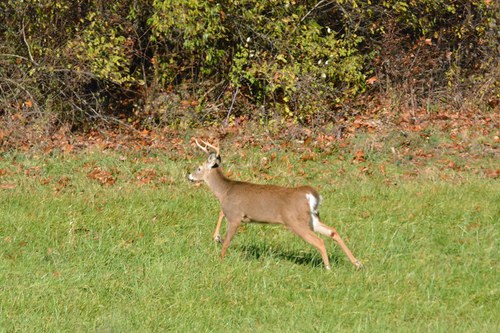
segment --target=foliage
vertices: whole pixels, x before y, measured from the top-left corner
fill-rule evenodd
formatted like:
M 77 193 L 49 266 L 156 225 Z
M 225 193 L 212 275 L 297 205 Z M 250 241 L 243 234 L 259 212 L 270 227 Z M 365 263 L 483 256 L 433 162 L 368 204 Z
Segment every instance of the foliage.
M 257 104 L 265 104 L 268 99 L 272 106 L 278 106 L 289 116 L 304 116 L 323 106 L 326 112 L 328 103 L 339 103 L 349 96 L 353 96 L 364 89 L 363 58 L 357 51 L 357 46 L 363 39 L 355 35 L 342 36 L 327 26 L 323 26 L 314 20 L 307 20 L 307 6 L 297 6 L 289 1 L 284 1 L 280 10 L 271 10 L 270 4 L 261 4 L 253 6 L 248 10 L 233 14 L 237 19 L 233 31 L 237 30 L 240 37 L 239 46 L 233 60 L 230 76 L 231 83 L 235 86 L 244 86 Z M 256 27 L 251 21 L 257 22 Z
M 405 0 L 361 1 L 357 0 L 311 1 L 282 0 L 270 2 L 247 0 L 201 1 L 189 0 L 117 0 L 108 2 L 9 0 L 0 4 L 0 51 L 0 112 L 7 115 L 20 114 L 29 122 L 40 118 L 54 122 L 86 123 L 97 120 L 114 121 L 119 120 L 176 125 L 197 122 L 232 120 L 239 116 L 264 120 L 290 118 L 306 122 L 316 119 L 331 120 L 339 109 L 348 110 L 349 103 L 364 94 L 402 92 L 401 99 L 414 100 L 417 107 L 427 101 L 438 102 L 447 96 L 462 96 L 479 86 L 478 103 L 488 108 L 498 105 L 498 88 L 490 78 L 498 73 L 498 9 L 495 1 Z
M 379 80 L 385 81 L 379 87 L 383 89 L 397 88 L 404 91 L 419 106 L 444 100 L 457 110 L 463 109 L 464 95 L 471 92 L 476 103 L 485 106 L 495 107 L 498 102 L 498 88 L 488 79 L 489 75 L 497 76 L 499 68 L 496 60 L 499 36 L 497 27 L 499 20 L 498 5 L 491 1 L 396 1 L 381 1 L 378 6 L 368 6 L 369 19 L 372 23 L 373 36 L 380 46 L 374 59 Z

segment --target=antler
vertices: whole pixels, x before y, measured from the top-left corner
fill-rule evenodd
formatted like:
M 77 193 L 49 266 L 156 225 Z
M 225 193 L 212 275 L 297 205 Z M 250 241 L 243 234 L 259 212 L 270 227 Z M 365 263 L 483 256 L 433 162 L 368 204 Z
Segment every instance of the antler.
M 216 155 L 219 156 L 220 156 L 220 148 L 212 145 L 211 144 L 200 139 L 201 142 L 207 146 L 215 150 Z M 195 139 L 195 141 L 198 147 L 204 151 L 205 153 L 209 154 L 209 152 L 207 148 L 200 145 L 197 139 Z
M 195 141 L 198 147 L 204 151 L 205 153 L 209 154 L 209 153 L 206 147 L 201 146 L 196 138 Z
M 220 156 L 220 148 L 212 145 L 209 143 L 202 140 L 201 140 L 204 144 L 210 147 L 215 150 L 216 155 L 219 156 Z

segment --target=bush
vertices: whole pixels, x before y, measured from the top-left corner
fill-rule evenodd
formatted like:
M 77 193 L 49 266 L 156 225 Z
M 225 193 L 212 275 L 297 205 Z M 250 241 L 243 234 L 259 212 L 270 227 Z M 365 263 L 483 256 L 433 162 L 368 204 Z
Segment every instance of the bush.
M 490 76 L 499 71 L 497 59 L 499 35 L 497 25 L 499 17 L 493 1 L 452 1 L 444 0 L 404 1 L 389 0 L 381 2 L 378 6 L 366 6 L 364 11 L 369 16 L 364 18 L 372 25 L 364 28 L 371 31 L 372 42 L 366 46 L 376 54 L 370 65 L 374 70 L 379 83 L 376 87 L 391 94 L 397 93 L 402 100 L 396 104 L 403 107 L 428 107 L 430 103 L 443 103 L 459 110 L 463 105 L 465 95 L 471 92 L 475 95 L 472 99 L 483 109 L 488 108 L 488 98 L 494 97 L 494 85 L 488 82 Z
M 9 0 L 0 4 L 0 32 L 4 37 L 0 42 L 0 88 L 2 92 L 0 111 L 3 115 L 22 114 L 27 123 L 36 119 L 50 119 L 51 123 L 69 122 L 75 125 L 93 124 L 97 121 L 122 121 L 177 126 L 197 123 L 230 121 L 239 116 L 267 121 L 291 118 L 305 122 L 334 119 L 338 110 L 345 109 L 362 94 L 399 94 L 402 101 L 413 101 L 411 108 L 428 105 L 429 101 L 450 103 L 448 96 L 462 102 L 469 90 L 478 94 L 480 104 L 498 100 L 498 88 L 490 78 L 498 73 L 498 9 L 494 1 L 408 0 L 361 1 L 357 0 L 311 1 L 282 0 L 271 2 L 248 0 L 200 1 L 190 0 L 117 0 L 108 2 Z

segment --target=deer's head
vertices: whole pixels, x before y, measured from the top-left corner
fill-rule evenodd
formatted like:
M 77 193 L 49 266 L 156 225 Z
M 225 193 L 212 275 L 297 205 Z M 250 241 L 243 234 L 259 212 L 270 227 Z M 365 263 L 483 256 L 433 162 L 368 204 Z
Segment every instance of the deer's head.
M 198 147 L 208 154 L 207 161 L 199 166 L 196 170 L 188 175 L 188 179 L 193 182 L 204 181 L 211 170 L 219 167 L 221 163 L 220 151 L 219 148 L 201 140 L 205 146 L 200 145 L 197 140 L 195 140 Z M 214 149 L 214 152 L 210 152 L 207 147 Z

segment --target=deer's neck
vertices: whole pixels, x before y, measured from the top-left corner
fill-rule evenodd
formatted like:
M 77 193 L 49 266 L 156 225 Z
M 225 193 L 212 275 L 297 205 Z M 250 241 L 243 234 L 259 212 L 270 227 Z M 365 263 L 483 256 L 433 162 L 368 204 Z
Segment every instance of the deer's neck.
M 225 177 L 220 168 L 215 168 L 210 171 L 206 180 L 207 185 L 216 196 L 221 203 L 231 185 L 231 180 Z

